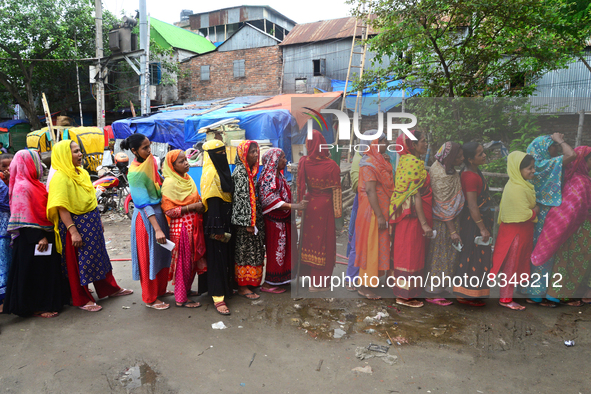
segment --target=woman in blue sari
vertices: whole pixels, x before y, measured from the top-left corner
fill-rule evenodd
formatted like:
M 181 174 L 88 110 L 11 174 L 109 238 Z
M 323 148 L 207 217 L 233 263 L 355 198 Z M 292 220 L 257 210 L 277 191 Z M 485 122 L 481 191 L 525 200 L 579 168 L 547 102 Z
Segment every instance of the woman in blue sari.
M 532 182 L 535 187 L 536 199 L 540 209 L 537 222 L 534 229 L 534 248 L 542 231 L 547 213 L 552 207 L 562 205 L 563 168 L 567 164 L 573 162 L 576 158 L 576 153 L 564 140 L 563 134 L 556 133 L 538 137 L 527 147 L 527 153 L 535 158 L 535 176 Z M 556 303 L 545 299 L 547 285 L 551 278 L 545 279 L 551 274 L 555 258 L 552 258 L 538 267 L 531 264 L 530 285 L 522 290 L 529 298 L 528 303 L 536 303 L 542 306 L 555 307 Z M 559 155 L 558 147 L 562 148 L 563 155 Z

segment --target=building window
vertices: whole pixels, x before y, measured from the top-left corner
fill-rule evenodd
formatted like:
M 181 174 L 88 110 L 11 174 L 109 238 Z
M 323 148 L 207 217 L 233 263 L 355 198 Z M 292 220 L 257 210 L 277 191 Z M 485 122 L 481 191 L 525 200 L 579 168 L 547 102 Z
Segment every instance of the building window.
M 307 93 L 307 78 L 299 78 L 295 80 L 295 92 L 298 93 Z
M 233 60 L 234 77 L 236 78 L 240 78 L 245 77 L 245 61 L 246 60 L 243 59 L 239 60 Z
M 313 60 L 313 75 L 316 76 L 323 76 L 326 74 L 326 70 L 325 59 L 315 59 L 317 60 Z
M 150 85 L 159 85 L 161 82 L 161 67 L 160 63 L 150 63 L 149 67 L 150 75 Z
M 210 79 L 210 66 L 208 65 L 203 65 L 202 67 L 201 65 L 200 72 L 201 76 L 200 77 L 201 81 L 209 81 Z

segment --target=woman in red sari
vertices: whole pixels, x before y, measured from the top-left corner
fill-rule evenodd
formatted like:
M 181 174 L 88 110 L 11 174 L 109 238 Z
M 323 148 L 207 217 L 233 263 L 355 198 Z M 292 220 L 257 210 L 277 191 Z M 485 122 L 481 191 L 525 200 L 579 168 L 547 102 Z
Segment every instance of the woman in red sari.
M 304 217 L 302 232 L 302 251 L 301 262 L 310 268 L 309 274 L 311 278 L 309 290 L 312 292 L 327 291 L 327 278 L 331 277 L 336 261 L 336 237 L 335 218 L 341 217 L 342 209 L 342 195 L 340 179 L 340 169 L 337 163 L 330 159 L 328 150 L 322 150 L 322 145 L 326 146 L 326 140 L 319 131 L 314 130 L 312 139 L 306 141 L 307 156 L 301 157 L 298 167 L 298 182 L 297 191 L 298 201 L 307 200 L 308 204 Z
M 392 283 L 397 304 L 412 307 L 423 307 L 423 302 L 415 299 L 423 290 L 422 276 L 425 264 L 425 255 L 428 239 L 433 236 L 432 224 L 432 193 L 429 175 L 424 167 L 424 163 L 419 157 L 427 152 L 427 143 L 424 133 L 414 130 L 415 142 L 404 134 L 398 136 L 397 143 L 402 149 L 399 153 L 400 158 L 395 177 L 395 186 L 390 205 L 390 224 L 395 225 L 392 251 L 395 282 Z

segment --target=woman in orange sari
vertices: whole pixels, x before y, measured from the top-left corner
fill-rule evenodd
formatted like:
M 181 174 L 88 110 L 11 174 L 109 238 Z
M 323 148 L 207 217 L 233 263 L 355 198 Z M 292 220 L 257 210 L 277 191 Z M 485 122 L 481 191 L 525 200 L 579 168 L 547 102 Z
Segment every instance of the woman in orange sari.
M 301 262 L 309 267 L 311 281 L 309 290 L 313 292 L 326 291 L 327 287 L 326 281 L 331 277 L 336 261 L 336 239 L 335 218 L 341 217 L 342 209 L 342 195 L 340 179 L 340 168 L 337 163 L 330 159 L 328 150 L 321 148 L 326 145 L 326 140 L 319 131 L 314 130 L 312 139 L 306 141 L 307 156 L 301 157 L 298 167 L 298 180 L 297 195 L 298 201 L 307 200 L 308 204 L 305 212 L 302 233 L 302 251 Z
M 378 286 L 379 277 L 390 269 L 390 239 L 387 228 L 387 219 L 391 196 L 394 189 L 392 166 L 384 156 L 387 149 L 386 136 L 382 135 L 379 139 L 372 141 L 369 151 L 363 155 L 359 165 L 359 177 L 358 188 L 359 206 L 355 224 L 356 238 L 355 248 L 356 252 L 355 266 L 359 268 L 359 276 L 361 284 L 357 293 L 369 299 L 376 300 L 381 298 L 370 289 Z M 353 286 L 360 286 L 356 282 Z
M 395 282 L 391 283 L 398 304 L 411 307 L 422 307 L 424 302 L 414 299 L 422 293 L 423 285 L 421 278 L 423 275 L 428 238 L 433 237 L 432 222 L 432 193 L 429 175 L 424 167 L 424 163 L 419 157 L 427 152 L 427 144 L 424 133 L 414 130 L 415 142 L 404 134 L 398 137 L 397 144 L 402 150 L 398 152 L 400 156 L 398 167 L 396 171 L 395 188 L 391 198 L 390 209 L 390 224 L 395 225 L 392 251 Z

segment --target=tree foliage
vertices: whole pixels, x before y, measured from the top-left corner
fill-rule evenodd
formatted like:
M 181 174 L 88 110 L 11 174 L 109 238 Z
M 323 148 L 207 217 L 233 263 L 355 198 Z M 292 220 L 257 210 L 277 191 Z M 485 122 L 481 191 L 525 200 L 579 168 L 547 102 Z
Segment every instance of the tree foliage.
M 9 93 L 13 101 L 20 104 L 34 129 L 41 128 L 37 116 L 42 113 L 39 97 L 43 91 L 47 94 L 51 110 L 68 108 L 78 102 L 74 70 L 75 63 L 71 61 L 55 62 L 28 61 L 27 59 L 78 59 L 95 57 L 95 27 L 93 2 L 86 0 L 0 0 L 0 59 L 0 89 Z M 111 13 L 103 12 L 104 22 L 114 18 Z M 81 63 L 85 68 L 89 63 Z
M 584 42 L 591 34 L 588 1 L 576 0 L 357 0 L 377 16 L 369 23 L 381 33 L 369 40 L 371 50 L 377 53 L 376 59 L 389 58 L 390 62 L 364 74 L 363 86 L 379 85 L 393 79 L 403 80 L 403 86 L 425 88 L 423 95 L 433 97 L 526 96 L 535 91 L 535 81 L 546 72 L 564 67 L 584 49 Z

